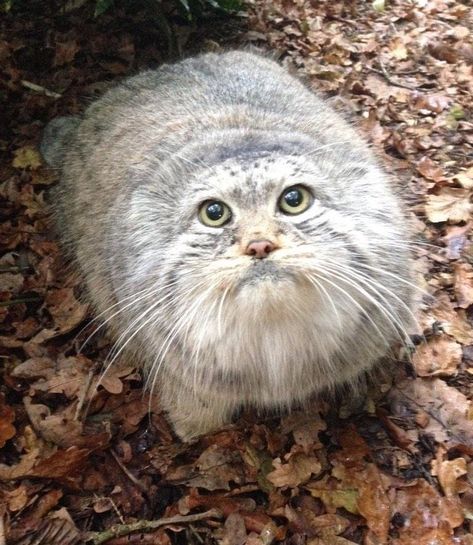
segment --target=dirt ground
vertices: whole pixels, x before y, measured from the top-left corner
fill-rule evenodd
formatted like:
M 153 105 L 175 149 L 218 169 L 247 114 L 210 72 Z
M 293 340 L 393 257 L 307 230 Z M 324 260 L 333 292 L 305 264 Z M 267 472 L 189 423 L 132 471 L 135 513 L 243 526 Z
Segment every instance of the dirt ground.
M 0 152 L 0 245 L 0 545 L 134 544 L 311 545 L 451 545 L 473 545 L 473 252 L 471 244 L 473 181 L 473 8 L 468 0 L 337 1 L 251 0 L 241 15 L 229 20 L 216 18 L 197 30 L 177 18 L 169 18 L 177 36 L 172 55 L 248 43 L 270 49 L 330 100 L 363 131 L 406 195 L 417 234 L 415 250 L 420 285 L 424 291 L 412 353 L 397 349 L 394 380 L 384 378 L 370 390 L 363 409 L 354 411 L 343 395 L 337 405 L 320 402 L 309 412 L 261 418 L 246 412 L 231 426 L 187 446 L 176 439 L 157 404 L 150 415 L 140 376 L 132 361 L 111 371 L 95 393 L 96 380 L 110 347 L 107 337 L 97 334 L 81 353 L 78 349 L 93 329 L 89 309 L 80 300 L 80 276 L 63 262 L 46 205 L 48 187 L 58 181 L 41 159 L 37 146 L 45 123 L 56 115 L 80 113 L 91 100 L 125 76 L 169 59 L 170 44 L 146 11 L 115 9 L 95 19 L 90 5 L 63 13 L 47 2 L 22 14 L 0 14 Z

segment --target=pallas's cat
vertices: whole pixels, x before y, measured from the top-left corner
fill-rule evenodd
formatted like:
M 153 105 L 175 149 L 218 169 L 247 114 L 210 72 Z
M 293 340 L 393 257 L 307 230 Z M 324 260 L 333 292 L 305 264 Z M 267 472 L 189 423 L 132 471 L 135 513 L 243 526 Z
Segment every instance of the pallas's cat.
M 46 160 L 60 171 L 60 180 L 51 198 L 64 246 L 83 274 L 89 298 L 100 318 L 105 319 L 116 345 L 106 365 L 123 356 L 142 366 L 149 387 L 158 394 L 178 435 L 187 440 L 227 423 L 237 407 L 286 408 L 305 401 L 313 394 L 343 384 L 351 384 L 383 356 L 391 344 L 405 337 L 410 318 L 411 270 L 403 208 L 388 179 L 364 141 L 328 104 L 272 60 L 247 52 L 208 53 L 131 77 L 90 105 L 81 118 L 58 118 L 47 127 L 42 147 Z

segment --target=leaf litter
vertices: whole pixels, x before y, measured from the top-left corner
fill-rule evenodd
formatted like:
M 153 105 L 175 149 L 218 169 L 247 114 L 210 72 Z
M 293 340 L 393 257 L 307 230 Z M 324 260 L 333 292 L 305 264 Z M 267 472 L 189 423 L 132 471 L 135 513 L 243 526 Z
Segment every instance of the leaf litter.
M 101 367 L 111 348 L 106 336 L 94 335 L 81 354 L 77 351 L 93 330 L 88 306 L 82 302 L 80 278 L 63 263 L 45 203 L 45 190 L 58 179 L 42 162 L 37 148 L 43 125 L 54 116 L 81 112 L 88 98 L 104 92 L 113 80 L 164 61 L 166 48 L 155 27 L 140 7 L 131 17 L 120 8 L 94 19 L 84 1 L 62 14 L 5 15 L 1 23 L 2 95 L 6 122 L 0 128 L 1 172 L 0 275 L 0 356 L 2 360 L 0 394 L 0 543 L 63 545 L 86 543 L 153 543 L 157 544 L 290 545 L 425 545 L 473 545 L 473 257 L 471 241 L 473 186 L 473 13 L 467 0 L 308 2 L 301 0 L 250 0 L 230 39 L 218 30 L 211 47 L 248 42 L 279 52 L 281 60 L 321 92 L 363 131 L 407 198 L 421 242 L 416 250 L 423 286 L 430 296 L 419 303 L 420 330 L 412 337 L 416 347 L 409 359 L 401 352 L 393 374 L 368 390 L 363 410 L 323 402 L 287 416 L 259 418 L 247 412 L 233 425 L 185 446 L 177 440 L 155 402 L 150 406 L 132 360 L 115 368 L 99 382 Z M 171 20 L 182 44 L 191 52 L 205 47 L 179 21 Z

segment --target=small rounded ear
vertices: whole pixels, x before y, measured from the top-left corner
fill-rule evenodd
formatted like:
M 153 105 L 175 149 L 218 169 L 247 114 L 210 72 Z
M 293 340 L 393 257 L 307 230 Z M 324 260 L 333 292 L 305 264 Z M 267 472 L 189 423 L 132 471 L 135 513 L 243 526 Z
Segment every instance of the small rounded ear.
M 40 145 L 40 150 L 42 155 L 45 160 L 51 167 L 60 169 L 66 152 L 74 138 L 75 131 L 80 123 L 80 118 L 72 117 L 59 117 L 54 119 L 45 127 Z

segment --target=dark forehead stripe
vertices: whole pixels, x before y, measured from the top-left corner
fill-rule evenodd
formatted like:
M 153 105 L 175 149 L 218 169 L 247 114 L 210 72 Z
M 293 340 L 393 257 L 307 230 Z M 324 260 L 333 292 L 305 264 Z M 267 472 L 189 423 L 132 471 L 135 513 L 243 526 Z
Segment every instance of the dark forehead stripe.
M 272 155 L 302 155 L 308 153 L 314 149 L 314 143 L 307 138 L 300 135 L 291 135 L 287 133 L 281 134 L 277 132 L 258 135 L 237 136 L 220 143 L 211 149 L 205 148 L 205 155 L 198 152 L 192 160 L 204 162 L 206 166 L 211 167 L 224 162 L 229 159 L 244 159 L 245 161 L 268 157 Z

